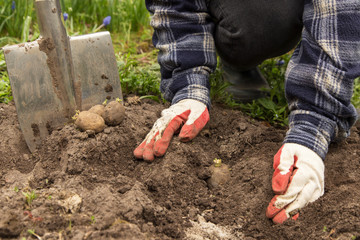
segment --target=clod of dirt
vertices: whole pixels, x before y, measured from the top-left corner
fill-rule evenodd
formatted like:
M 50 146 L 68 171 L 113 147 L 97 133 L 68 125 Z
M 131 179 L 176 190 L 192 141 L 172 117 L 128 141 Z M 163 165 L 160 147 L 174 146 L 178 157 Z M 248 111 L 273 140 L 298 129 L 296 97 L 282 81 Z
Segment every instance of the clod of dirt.
M 112 101 L 105 106 L 105 114 L 104 119 L 106 124 L 110 126 L 113 126 L 118 125 L 124 120 L 125 114 L 125 109 L 121 102 L 119 101 Z
M 79 113 L 75 122 L 75 125 L 79 128 L 84 131 L 91 130 L 96 131 L 94 132 L 98 133 L 104 130 L 105 126 L 105 124 L 104 120 L 100 115 L 87 111 L 83 111 Z
M 136 105 L 141 103 L 140 97 L 136 96 L 131 96 L 133 97 L 128 97 L 127 99 L 127 103 L 131 105 L 133 104 Z
M 13 237 L 17 237 L 19 236 L 21 232 L 23 227 L 24 227 L 21 221 L 17 215 L 12 212 L 5 212 L 1 211 L 0 228 L 0 239 L 5 238 Z
M 100 104 L 96 105 L 92 107 L 87 111 L 94 113 L 95 113 L 99 115 L 103 118 L 105 117 L 105 109 L 104 105 Z
M 215 159 L 214 161 L 215 163 L 209 167 L 210 173 L 211 171 L 211 176 L 207 181 L 209 188 L 216 188 L 224 184 L 230 180 L 230 172 L 229 167 L 225 164 L 221 163 L 221 160 L 219 159 Z
M 79 211 L 81 206 L 82 200 L 80 196 L 76 194 L 74 194 L 61 201 L 59 201 L 59 205 L 63 206 L 66 212 L 71 213 L 75 213 Z

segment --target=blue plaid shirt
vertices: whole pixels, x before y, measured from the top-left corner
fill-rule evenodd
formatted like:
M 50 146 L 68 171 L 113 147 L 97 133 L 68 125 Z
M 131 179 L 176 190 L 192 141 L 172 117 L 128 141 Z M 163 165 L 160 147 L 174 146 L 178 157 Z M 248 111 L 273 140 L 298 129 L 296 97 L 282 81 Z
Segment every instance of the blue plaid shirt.
M 348 136 L 350 128 L 355 122 L 357 118 L 356 110 L 350 102 L 353 91 L 353 80 L 360 75 L 360 0 L 305 0 L 303 20 L 304 27 L 301 42 L 296 49 L 288 66 L 286 77 L 286 94 L 291 112 L 289 120 L 289 130 L 284 141 L 286 143 L 298 143 L 311 149 L 324 159 L 331 141 Z M 174 104 L 183 99 L 196 99 L 210 107 L 210 92 L 209 75 L 216 69 L 216 51 L 213 37 L 214 25 L 208 13 L 206 0 L 146 0 L 147 8 L 153 15 L 151 24 L 154 29 L 153 43 L 159 50 L 158 60 L 161 67 L 161 90 L 166 100 L 170 101 Z

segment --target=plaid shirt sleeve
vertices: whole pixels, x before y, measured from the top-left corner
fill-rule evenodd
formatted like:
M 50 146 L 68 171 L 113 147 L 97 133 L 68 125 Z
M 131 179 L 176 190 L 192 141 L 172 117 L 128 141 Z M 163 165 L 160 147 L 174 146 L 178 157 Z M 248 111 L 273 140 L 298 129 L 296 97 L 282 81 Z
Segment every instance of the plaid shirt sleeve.
M 216 54 L 213 36 L 214 26 L 207 11 L 207 7 L 206 0 L 146 0 L 146 5 L 149 11 L 153 14 L 151 24 L 154 29 L 153 42 L 154 46 L 159 50 L 158 59 L 161 69 L 161 82 L 160 89 L 165 99 L 172 102 L 172 104 L 184 99 L 193 99 L 198 100 L 210 107 L 210 92 L 209 75 L 213 72 L 216 67 Z
M 291 112 L 289 120 L 289 130 L 284 142 L 298 143 L 311 149 L 324 159 L 331 141 L 348 136 L 351 127 L 357 119 L 357 114 L 354 107 L 350 102 L 353 91 L 354 79 L 360 75 L 360 0 L 305 0 L 305 5 L 303 18 L 304 28 L 301 42 L 295 51 L 289 64 L 286 75 L 286 94 Z

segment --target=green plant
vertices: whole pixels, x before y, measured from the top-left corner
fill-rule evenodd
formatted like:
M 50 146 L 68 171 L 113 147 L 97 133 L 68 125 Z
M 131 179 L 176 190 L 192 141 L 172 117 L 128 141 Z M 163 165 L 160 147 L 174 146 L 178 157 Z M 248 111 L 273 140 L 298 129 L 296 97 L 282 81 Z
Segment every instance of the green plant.
M 276 58 L 269 59 L 265 61 L 261 64 L 260 68 L 263 74 L 268 81 L 270 88 L 269 92 L 269 97 L 255 100 L 251 103 L 245 104 L 241 104 L 241 109 L 245 111 L 249 115 L 254 118 L 266 121 L 274 125 L 286 126 L 288 123 L 288 118 L 289 112 L 285 95 L 285 73 L 287 65 L 291 57 L 291 52 L 284 55 Z M 357 78 L 354 82 L 354 93 L 351 102 L 356 108 L 360 108 L 360 78 Z
M 94 224 L 96 222 L 95 218 L 96 217 L 92 215 L 90 218 L 90 224 Z
M 146 95 L 139 97 L 139 100 L 146 99 L 150 99 L 157 102 L 160 102 L 160 98 L 158 96 L 152 95 Z M 163 102 L 165 102 L 164 98 L 163 100 L 162 98 Z
M 7 103 L 11 101 L 12 99 L 12 94 L 9 77 L 7 72 L 5 71 L 6 67 L 6 65 L 3 53 L 1 50 L 0 55 L 0 103 Z
M 35 233 L 35 230 L 29 229 L 26 231 L 31 235 L 35 237 L 40 240 L 42 240 L 42 239 L 39 235 Z
M 17 0 L 13 1 L 5 1 L 5 3 L 1 5 L 0 12 L 0 33 L 5 33 L 7 36 L 16 38 L 21 39 L 21 42 L 25 42 L 32 39 L 35 37 L 32 33 L 33 31 L 31 28 L 33 24 L 34 15 L 33 0 Z
M 33 200 L 34 200 L 38 197 L 37 196 L 34 190 L 33 189 L 30 193 L 30 191 L 22 192 L 22 193 L 25 197 L 25 201 L 28 208 L 31 208 Z
M 16 44 L 20 43 L 20 40 L 14 37 L 4 36 L 2 37 L 0 37 L 0 46 L 4 46 L 8 44 Z M 5 67 L 6 69 L 6 65 L 4 65 Z M 0 70 L 2 70 L 1 68 L 0 66 Z
M 125 56 L 118 56 L 121 58 L 118 62 L 119 74 L 122 85 L 122 89 L 126 95 L 132 93 L 142 96 L 143 95 L 148 95 L 161 96 L 160 89 L 160 66 L 156 63 L 154 61 L 150 62 L 144 62 L 143 58 L 139 58 L 139 56 L 133 55 L 129 53 Z
M 354 84 L 354 89 L 352 99 L 351 101 L 354 106 L 359 109 L 360 109 L 360 76 L 359 78 L 355 79 Z
M 7 103 L 11 101 L 12 99 L 12 93 L 10 84 L 9 79 L 6 71 L 2 73 L 0 71 L 0 75 L 2 75 L 0 81 L 0 102 Z
M 106 16 L 111 16 L 111 23 L 106 28 L 106 30 L 126 34 L 130 31 L 136 31 L 149 24 L 149 12 L 146 10 L 145 1 L 139 0 L 125 0 L 121 1 L 103 0 L 93 0 L 90 5 L 87 1 L 79 0 L 61 0 L 62 11 L 68 13 L 68 18 L 65 23 L 68 30 L 71 35 L 77 35 L 81 33 L 94 32 L 101 24 Z
M 122 35 L 137 31 L 143 28 L 148 28 L 150 20 L 150 15 L 145 6 L 145 1 L 141 0 L 125 0 L 121 1 L 105 0 L 92 0 L 91 2 L 80 0 L 60 0 L 62 13 L 66 13 L 67 17 L 64 23 L 70 35 L 77 35 L 85 33 L 93 32 L 102 24 L 105 17 L 110 16 L 111 21 L 105 30 L 121 33 Z M 0 33 L 6 38 L 0 39 L 0 47 L 13 38 L 22 40 L 19 42 L 25 42 L 29 40 L 35 40 L 39 35 L 39 31 L 37 23 L 37 19 L 33 0 L 17 0 L 0 1 Z

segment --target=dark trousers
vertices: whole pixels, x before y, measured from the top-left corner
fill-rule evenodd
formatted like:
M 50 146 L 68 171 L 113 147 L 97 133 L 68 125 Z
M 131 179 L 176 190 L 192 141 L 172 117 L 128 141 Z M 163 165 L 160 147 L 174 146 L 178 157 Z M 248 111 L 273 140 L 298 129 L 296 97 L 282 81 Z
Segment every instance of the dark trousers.
M 213 18 L 216 25 L 214 37 L 217 51 L 223 62 L 232 67 L 239 70 L 247 70 L 253 68 L 266 59 L 281 55 L 287 52 L 296 46 L 300 39 L 303 26 L 302 19 L 304 4 L 304 0 L 209 0 L 209 5 L 210 13 Z

